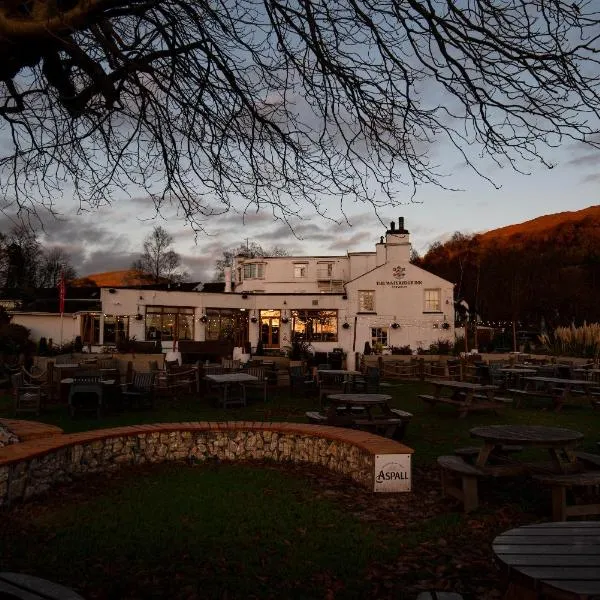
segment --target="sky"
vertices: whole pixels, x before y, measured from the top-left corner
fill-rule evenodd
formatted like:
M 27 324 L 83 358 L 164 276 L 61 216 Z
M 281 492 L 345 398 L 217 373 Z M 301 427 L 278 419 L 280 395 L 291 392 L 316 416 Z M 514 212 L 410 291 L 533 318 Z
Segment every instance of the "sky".
M 294 225 L 294 233 L 283 223 L 275 221 L 269 212 L 255 213 L 244 216 L 232 211 L 226 215 L 212 218 L 207 224 L 207 233 L 197 237 L 171 206 L 158 217 L 150 200 L 146 198 L 125 198 L 103 208 L 88 212 L 77 212 L 78 204 L 66 196 L 57 204 L 58 216 L 44 216 L 44 229 L 37 233 L 44 247 L 60 247 L 68 254 L 79 276 L 128 268 L 141 253 L 144 239 L 156 225 L 162 226 L 174 237 L 173 249 L 181 255 L 183 268 L 189 273 L 189 281 L 214 281 L 214 267 L 224 250 L 235 248 L 246 242 L 255 242 L 267 249 L 276 246 L 285 248 L 290 255 L 343 255 L 350 251 L 372 251 L 391 221 L 403 216 L 414 248 L 422 255 L 433 242 L 447 240 L 454 232 L 475 233 L 523 222 L 546 214 L 583 209 L 600 203 L 599 152 L 572 143 L 551 152 L 555 167 L 534 169 L 530 174 L 520 174 L 511 169 L 490 168 L 485 174 L 493 179 L 496 187 L 458 164 L 455 156 L 437 157 L 444 160 L 452 174 L 445 182 L 461 191 L 449 191 L 433 186 L 419 188 L 414 198 L 397 196 L 397 205 L 381 211 L 380 222 L 371 207 L 346 204 L 350 223 L 329 221 L 307 213 L 306 218 Z M 11 225 L 10 216 L 0 216 L 0 231 L 7 232 Z

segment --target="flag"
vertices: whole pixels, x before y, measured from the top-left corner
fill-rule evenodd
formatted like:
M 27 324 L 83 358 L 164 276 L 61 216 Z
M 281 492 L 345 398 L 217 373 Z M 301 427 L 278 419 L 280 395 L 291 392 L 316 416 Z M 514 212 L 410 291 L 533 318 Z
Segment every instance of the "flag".
M 58 285 L 59 293 L 59 311 L 61 314 L 64 313 L 65 297 L 65 286 L 64 271 L 61 271 L 60 280 Z

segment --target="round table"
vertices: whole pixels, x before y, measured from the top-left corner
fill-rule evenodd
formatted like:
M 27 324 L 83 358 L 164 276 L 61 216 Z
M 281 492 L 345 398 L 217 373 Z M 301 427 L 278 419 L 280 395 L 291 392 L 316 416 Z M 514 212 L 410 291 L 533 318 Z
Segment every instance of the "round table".
M 505 600 L 522 597 L 523 589 L 533 590 L 532 598 L 571 600 L 590 600 L 600 595 L 600 522 L 586 521 L 544 523 L 525 526 L 512 529 L 501 534 L 494 539 L 492 549 L 498 561 L 508 572 L 509 588 Z
M 517 445 L 544 448 L 548 450 L 555 468 L 559 472 L 567 472 L 577 461 L 571 449 L 585 436 L 580 432 L 564 428 L 541 426 L 517 425 L 493 425 L 471 428 L 470 433 L 472 437 L 482 439 L 484 444 L 476 461 L 477 467 L 484 467 L 490 455 L 496 447 L 503 445 Z
M 472 428 L 470 431 L 471 436 L 482 439 L 487 442 L 493 442 L 499 444 L 517 444 L 546 447 L 552 446 L 559 447 L 563 447 L 566 445 L 572 445 L 583 439 L 584 435 L 574 430 L 563 428 L 544 426 L 516 425 L 493 425 Z

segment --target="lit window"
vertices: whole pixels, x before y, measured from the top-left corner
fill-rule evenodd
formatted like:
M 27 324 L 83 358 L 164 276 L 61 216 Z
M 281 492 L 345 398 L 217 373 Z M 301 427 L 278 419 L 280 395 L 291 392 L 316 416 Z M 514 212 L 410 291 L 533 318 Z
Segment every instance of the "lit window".
M 264 264 L 260 263 L 249 263 L 243 265 L 243 271 L 244 279 L 262 279 L 264 276 Z
M 375 292 L 372 290 L 363 290 L 358 292 L 359 304 L 359 312 L 375 312 Z
M 307 276 L 307 265 L 305 264 L 295 264 L 294 267 L 294 277 L 297 278 L 306 278 Z
M 292 333 L 294 341 L 315 342 L 337 342 L 338 330 L 338 315 L 336 310 L 291 310 L 292 322 Z
M 194 340 L 194 308 L 190 307 L 154 306 L 147 306 L 145 320 L 146 340 L 155 340 L 168 341 L 176 339 L 183 340 Z
M 425 289 L 424 292 L 424 312 L 441 312 L 441 289 Z

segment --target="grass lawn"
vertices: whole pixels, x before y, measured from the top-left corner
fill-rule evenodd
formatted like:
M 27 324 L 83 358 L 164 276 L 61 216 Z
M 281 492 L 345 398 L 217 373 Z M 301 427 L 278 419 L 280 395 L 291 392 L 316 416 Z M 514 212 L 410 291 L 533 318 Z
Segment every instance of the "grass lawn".
M 435 458 L 457 447 L 478 444 L 468 434 L 474 425 L 505 423 L 542 424 L 573 428 L 586 434 L 583 448 L 594 452 L 600 437 L 600 413 L 587 406 L 567 406 L 558 414 L 531 403 L 520 409 L 506 408 L 501 415 L 480 412 L 459 420 L 453 407 L 437 406 L 433 410 L 415 398 L 427 384 L 405 384 L 390 388 L 394 406 L 414 413 L 403 442 L 415 449 L 413 493 L 390 496 L 372 494 L 347 481 L 313 467 L 260 464 L 244 465 L 213 462 L 196 466 L 172 464 L 125 469 L 115 474 L 95 475 L 55 489 L 49 495 L 0 514 L 0 571 L 27 572 L 66 584 L 89 598 L 403 598 L 413 600 L 421 589 L 452 589 L 474 600 L 499 598 L 502 581 L 492 564 L 491 543 L 494 536 L 512 526 L 549 519 L 550 493 L 525 482 L 503 483 L 482 494 L 482 507 L 474 515 L 464 516 L 453 501 L 441 497 Z M 259 400 L 244 409 L 215 409 L 201 398 L 189 398 L 170 406 L 93 418 L 70 418 L 63 406 L 45 412 L 38 420 L 58 425 L 68 432 L 130 424 L 200 420 L 304 421 L 304 411 L 318 408 L 315 399 L 291 398 L 282 390 L 278 398 L 266 404 Z M 0 397 L 0 416 L 11 417 L 10 397 Z

